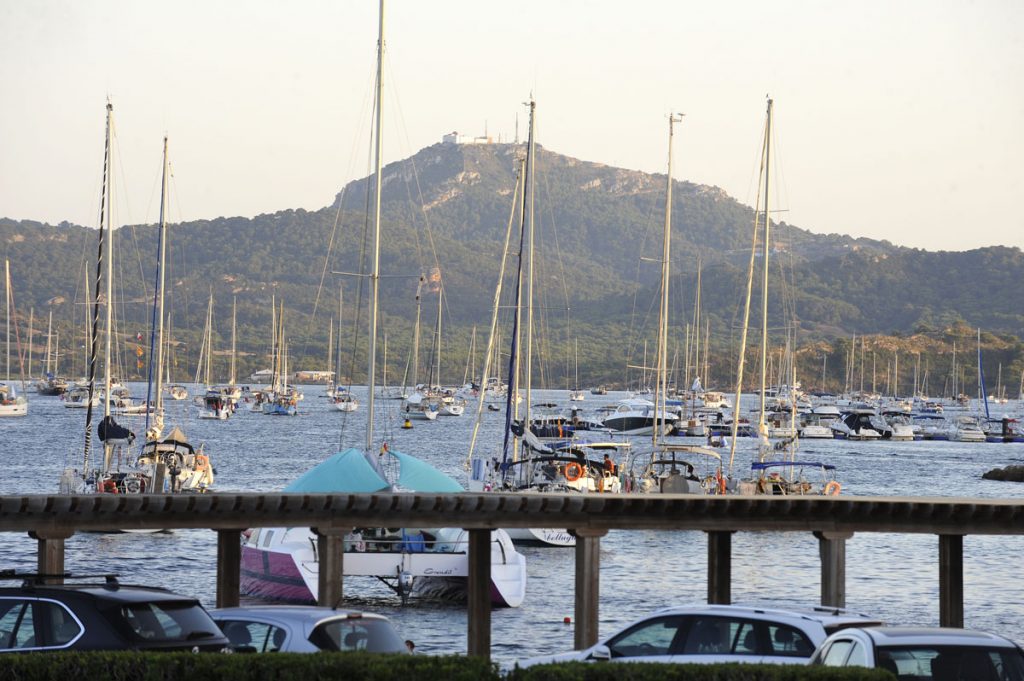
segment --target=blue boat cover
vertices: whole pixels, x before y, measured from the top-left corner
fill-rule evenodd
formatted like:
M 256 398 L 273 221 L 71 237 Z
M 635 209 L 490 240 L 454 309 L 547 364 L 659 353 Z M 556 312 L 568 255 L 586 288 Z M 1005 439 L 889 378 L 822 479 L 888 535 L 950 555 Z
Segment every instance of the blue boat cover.
M 751 465 L 752 470 L 763 470 L 774 467 L 792 466 L 797 467 L 813 467 L 822 468 L 826 470 L 834 470 L 836 466 L 829 464 L 825 464 L 820 462 L 800 461 L 771 461 L 769 462 L 756 462 Z
M 397 452 L 389 452 L 400 462 L 400 470 L 398 485 L 404 489 L 420 492 L 442 493 L 453 492 L 461 492 L 465 489 L 455 480 L 432 466 L 414 457 Z
M 369 463 L 360 449 L 352 448 L 333 455 L 326 460 L 312 468 L 284 488 L 284 492 L 295 493 L 372 493 L 390 489 L 389 483 L 379 475 Z
M 333 455 L 309 470 L 284 488 L 284 492 L 295 493 L 372 493 L 391 490 L 391 485 L 371 463 L 360 448 L 352 448 Z M 397 452 L 388 452 L 382 456 L 392 456 L 399 462 L 400 470 L 397 485 L 405 490 L 421 492 L 463 492 L 463 488 L 459 483 L 430 465 L 414 457 Z

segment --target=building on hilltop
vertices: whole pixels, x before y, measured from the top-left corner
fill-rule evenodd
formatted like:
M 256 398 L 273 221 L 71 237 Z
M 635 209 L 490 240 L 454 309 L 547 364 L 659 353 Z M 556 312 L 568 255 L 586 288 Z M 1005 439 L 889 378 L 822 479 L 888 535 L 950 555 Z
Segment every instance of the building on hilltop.
M 466 135 L 461 135 L 456 131 L 443 135 L 442 140 L 443 144 L 452 144 L 456 145 L 465 144 L 492 144 L 494 141 L 492 137 L 486 134 L 482 136 L 478 136 L 474 137 Z

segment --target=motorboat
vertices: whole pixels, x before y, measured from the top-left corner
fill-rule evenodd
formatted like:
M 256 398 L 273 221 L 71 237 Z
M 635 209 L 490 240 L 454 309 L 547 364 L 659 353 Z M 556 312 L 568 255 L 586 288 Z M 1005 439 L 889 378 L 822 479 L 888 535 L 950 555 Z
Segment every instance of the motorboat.
M 949 424 L 947 428 L 948 439 L 951 441 L 962 442 L 986 442 L 986 434 L 982 429 L 977 418 L 969 415 L 962 415 L 954 418 Z
M 851 408 L 841 414 L 841 418 L 833 421 L 830 426 L 837 438 L 859 441 L 868 441 L 882 439 L 882 431 L 886 430 L 888 426 L 877 415 L 873 409 L 865 408 Z
M 630 435 L 651 435 L 656 424 L 660 429 L 662 433 L 667 433 L 674 427 L 677 417 L 663 410 L 655 414 L 654 403 L 646 399 L 632 398 L 620 401 L 615 410 L 603 419 L 602 423 L 605 428 Z
M 833 439 L 835 435 L 830 425 L 842 416 L 837 406 L 830 404 L 814 406 L 809 413 L 802 414 L 799 435 L 800 439 Z
M 202 398 L 203 401 L 200 407 L 198 416 L 202 419 L 225 420 L 229 418 L 234 410 L 231 402 L 219 391 L 214 389 L 209 389 Z
M 440 407 L 439 401 L 435 400 L 419 390 L 416 390 L 407 397 L 402 403 L 400 411 L 400 415 L 405 419 L 436 420 Z
M 460 528 L 357 528 L 344 539 L 343 577 L 366 576 L 379 578 L 389 584 L 403 600 L 411 596 L 439 597 L 457 595 L 465 590 L 468 573 L 468 532 Z M 383 449 L 381 453 L 369 453 L 353 448 L 333 455 L 308 471 L 285 488 L 284 493 L 369 493 L 398 495 L 412 493 L 452 493 L 464 491 L 461 485 L 425 462 L 409 455 Z M 318 593 L 319 569 L 315 535 L 310 528 L 262 528 L 251 531 L 242 547 L 240 591 L 246 595 L 285 601 L 312 602 Z M 517 552 L 507 532 L 495 529 L 491 534 L 491 604 L 500 607 L 518 607 L 524 599 L 527 572 L 524 556 Z

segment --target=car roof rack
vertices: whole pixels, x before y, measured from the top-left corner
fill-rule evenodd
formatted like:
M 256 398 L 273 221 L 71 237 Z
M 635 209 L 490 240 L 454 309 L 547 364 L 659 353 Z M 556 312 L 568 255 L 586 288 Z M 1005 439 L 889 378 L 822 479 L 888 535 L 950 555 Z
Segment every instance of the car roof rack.
M 26 588 L 38 585 L 46 585 L 47 580 L 59 580 L 75 579 L 73 580 L 103 578 L 105 587 L 115 589 L 119 587 L 118 575 L 114 573 L 77 575 L 69 572 L 55 573 L 20 572 L 14 569 L 0 570 L 0 580 L 22 580 L 22 586 Z

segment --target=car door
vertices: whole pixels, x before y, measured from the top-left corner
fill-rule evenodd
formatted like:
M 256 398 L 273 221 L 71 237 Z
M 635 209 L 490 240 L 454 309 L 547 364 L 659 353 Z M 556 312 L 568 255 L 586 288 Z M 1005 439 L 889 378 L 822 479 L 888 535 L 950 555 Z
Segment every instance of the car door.
M 783 623 L 766 621 L 764 625 L 766 630 L 766 635 L 762 640 L 765 646 L 763 652 L 763 661 L 767 663 L 784 664 L 802 664 L 807 662 L 816 649 L 814 641 L 809 633 L 797 627 Z M 824 636 L 823 630 L 819 635 L 819 642 Z
M 764 627 L 761 622 L 740 617 L 698 614 L 690 616 L 686 635 L 677 640 L 671 651 L 670 661 L 679 663 L 760 662 L 764 652 Z
M 635 625 L 609 639 L 606 644 L 611 653 L 611 660 L 619 661 L 668 662 L 672 661 L 670 652 L 680 639 L 685 638 L 688 625 L 688 617 L 681 615 L 671 615 L 651 618 Z

